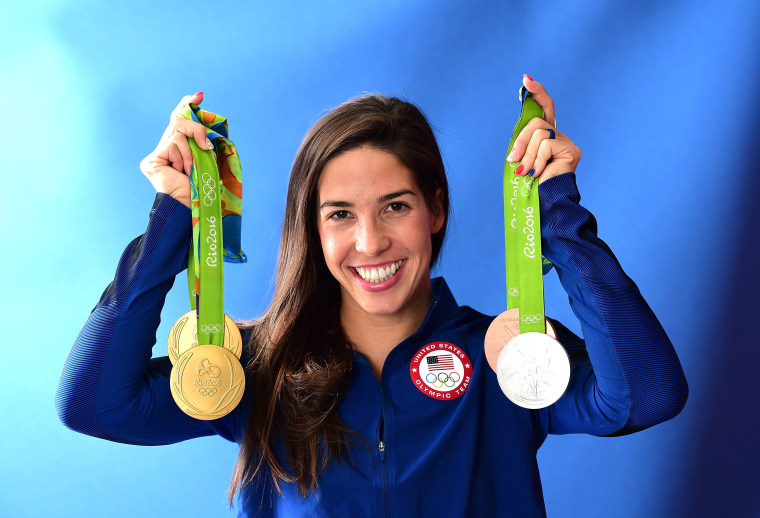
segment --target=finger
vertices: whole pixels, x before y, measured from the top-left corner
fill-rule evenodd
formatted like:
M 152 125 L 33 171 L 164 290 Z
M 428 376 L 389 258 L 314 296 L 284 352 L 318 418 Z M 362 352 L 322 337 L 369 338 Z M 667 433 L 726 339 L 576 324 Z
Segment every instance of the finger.
M 178 132 L 189 138 L 193 138 L 201 149 L 212 149 L 213 145 L 209 139 L 205 126 L 195 121 L 189 120 L 182 116 L 176 116 L 167 127 L 164 136 L 170 138 Z
M 543 142 L 547 141 L 550 143 L 553 141 L 549 139 L 549 133 L 546 128 L 535 128 L 530 135 L 530 139 L 523 157 L 521 161 L 521 166 L 514 173 L 521 175 L 535 176 L 536 171 L 535 167 L 538 154 Z M 551 145 L 543 147 L 543 154 L 548 150 L 550 154 L 546 156 L 541 164 L 541 169 L 551 157 Z M 546 125 L 545 121 L 540 121 Z
M 178 117 L 175 122 L 175 128 L 189 138 L 193 138 L 201 149 L 213 149 L 214 147 L 211 141 L 208 137 L 208 133 L 206 127 L 199 123 L 191 120 L 186 119 L 183 117 Z
M 184 96 L 170 114 L 170 121 L 162 135 L 162 139 L 169 137 L 177 130 L 176 125 L 176 121 L 179 119 L 185 119 L 183 114 L 188 103 L 199 104 L 203 101 L 203 92 L 196 92 L 195 94 Z
M 554 154 L 554 149 L 555 145 L 562 145 L 558 141 L 547 138 L 540 141 L 532 167 L 527 174 L 535 178 L 540 177 L 548 163 L 552 158 Z
M 546 128 L 548 125 L 544 119 L 537 117 L 533 117 L 526 125 L 517 137 L 507 158 L 511 163 L 516 163 L 522 160 L 526 150 L 534 132 L 538 129 Z
M 180 155 L 183 165 L 182 169 L 188 176 L 191 172 L 191 168 L 193 161 L 193 157 L 191 149 L 187 141 L 187 137 L 185 137 L 183 133 L 177 133 L 172 136 L 171 141 L 178 151 Z
M 193 94 L 184 96 L 177 105 L 171 113 L 172 118 L 176 116 L 181 114 L 186 106 L 191 103 L 196 105 L 202 103 L 204 93 L 200 91 Z
M 523 84 L 531 93 L 544 112 L 544 120 L 549 123 L 552 127 L 556 127 L 556 123 L 554 107 L 554 103 L 552 99 L 541 84 L 533 79 L 528 75 L 524 73 L 523 78 Z
M 184 172 L 189 175 L 190 171 L 189 167 L 187 167 L 181 152 L 178 146 L 173 142 L 169 147 L 167 151 L 168 153 L 167 157 L 168 157 L 169 164 L 172 168 L 178 172 Z
M 547 163 L 540 176 L 540 183 L 558 175 L 570 172 L 575 172 L 582 155 L 581 150 L 569 139 L 563 135 L 558 139 L 548 141 L 552 143 L 552 157 Z
M 212 141 L 208 137 L 207 129 L 199 124 L 200 128 L 194 128 L 192 135 L 197 145 L 202 149 L 213 150 L 214 148 Z

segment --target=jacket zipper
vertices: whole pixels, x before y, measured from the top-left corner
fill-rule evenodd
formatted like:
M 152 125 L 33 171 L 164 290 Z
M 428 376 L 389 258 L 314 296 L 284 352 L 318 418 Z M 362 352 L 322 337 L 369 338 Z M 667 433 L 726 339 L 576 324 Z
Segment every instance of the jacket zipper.
M 385 517 L 389 516 L 389 493 L 390 489 L 388 486 L 388 466 L 386 460 L 386 445 L 384 439 L 384 424 L 385 420 L 384 405 L 383 406 L 383 412 L 380 423 L 378 449 L 381 471 L 381 516 Z
M 384 427 L 386 415 L 390 415 L 390 408 L 388 408 L 386 393 L 380 380 L 377 380 L 381 395 L 381 417 L 378 436 L 378 455 L 381 467 L 381 516 L 386 517 L 390 516 L 390 503 L 389 472 L 388 462 L 386 462 L 386 456 L 387 446 L 384 439 Z M 420 328 L 424 328 L 438 304 L 438 297 L 433 299 L 431 307 L 427 314 Z M 386 358 L 386 365 L 389 359 Z M 384 365 L 383 372 L 386 370 Z

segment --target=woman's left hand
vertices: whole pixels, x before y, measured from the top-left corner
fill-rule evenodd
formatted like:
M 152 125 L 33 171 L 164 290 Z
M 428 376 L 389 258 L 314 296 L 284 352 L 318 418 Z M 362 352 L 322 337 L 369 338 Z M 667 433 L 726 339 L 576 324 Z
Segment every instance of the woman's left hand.
M 531 93 L 545 114 L 543 119 L 537 117 L 530 120 L 526 127 L 519 134 L 507 159 L 511 162 L 521 162 L 514 174 L 522 176 L 529 175 L 535 178 L 539 178 L 539 183 L 552 177 L 568 172 L 574 172 L 581 158 L 581 151 L 568 137 L 555 129 L 555 114 L 553 101 L 542 85 L 525 74 L 522 83 Z M 550 138 L 551 133 L 548 129 L 554 130 L 555 138 Z

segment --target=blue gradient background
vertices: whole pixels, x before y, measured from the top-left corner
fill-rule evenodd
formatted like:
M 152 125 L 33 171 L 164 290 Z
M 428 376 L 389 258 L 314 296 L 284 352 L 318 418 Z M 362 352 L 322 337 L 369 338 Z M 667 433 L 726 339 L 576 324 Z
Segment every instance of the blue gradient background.
M 582 436 L 551 436 L 538 454 L 549 517 L 645 517 L 760 516 L 757 427 L 757 267 L 758 178 L 756 161 L 760 3 L 707 1 L 461 2 L 395 0 L 382 2 L 292 2 L 277 7 L 187 2 L 118 2 L 70 1 L 3 3 L 0 39 L 0 98 L 4 127 L 0 158 L 4 200 L 2 267 L 3 390 L 0 435 L 0 515 L 11 517 L 225 516 L 224 499 L 237 447 L 216 437 L 152 449 L 114 444 L 73 433 L 60 425 L 53 407 L 54 391 L 70 346 L 112 275 L 123 246 L 143 231 L 154 194 L 137 165 L 154 147 L 179 97 L 204 89 L 206 108 L 227 116 L 245 171 L 244 246 L 250 264 L 226 268 L 226 310 L 237 319 L 259 314 L 270 296 L 289 166 L 305 130 L 329 107 L 365 91 L 381 91 L 403 96 L 422 107 L 436 128 L 451 181 L 454 215 L 441 268 L 459 302 L 495 314 L 505 306 L 500 184 L 507 141 L 519 109 L 516 92 L 524 72 L 543 82 L 556 101 L 559 126 L 584 152 L 577 176 L 584 203 L 598 218 L 600 232 L 660 318 L 681 358 L 692 391 L 686 409 L 674 420 L 630 437 L 605 439 Z M 187 304 L 182 277 L 167 298 L 155 355 L 165 355 L 163 336 Z M 546 286 L 547 312 L 579 331 L 554 273 Z

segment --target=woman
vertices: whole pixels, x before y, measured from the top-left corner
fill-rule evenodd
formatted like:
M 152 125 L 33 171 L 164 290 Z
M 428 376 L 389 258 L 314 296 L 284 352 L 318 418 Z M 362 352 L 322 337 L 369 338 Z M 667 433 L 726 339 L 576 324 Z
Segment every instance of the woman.
M 545 514 L 535 454 L 548 433 L 628 434 L 674 417 L 685 404 L 688 389 L 674 349 L 633 282 L 623 272 L 611 251 L 597 236 L 594 217 L 579 205 L 574 173 L 581 153 L 561 132 L 549 139 L 554 123 L 553 102 L 541 85 L 526 76 L 523 82 L 544 110 L 545 119 L 533 119 L 517 139 L 510 161 L 522 161 L 516 175 L 530 174 L 540 180 L 543 253 L 553 263 L 583 328 L 584 341 L 556 321 L 551 321 L 572 362 L 572 377 L 565 396 L 548 408 L 530 411 L 516 406 L 504 397 L 483 353 L 483 338 L 492 318 L 456 304 L 443 279 L 430 279 L 430 268 L 439 256 L 448 218 L 448 184 L 435 137 L 423 115 L 408 102 L 371 95 L 343 103 L 316 123 L 303 140 L 291 172 L 273 303 L 261 318 L 240 325 L 246 345 L 247 383 L 243 401 L 229 416 L 213 421 L 197 421 L 178 411 L 168 388 L 169 360 L 150 357 L 163 300 L 176 275 L 186 267 L 190 237 L 188 136 L 209 149 L 204 127 L 175 115 L 157 148 L 140 166 L 159 192 L 146 233 L 129 245 L 109 286 L 82 331 L 67 362 L 58 392 L 59 415 L 67 426 L 90 435 L 133 444 L 164 444 L 216 433 L 241 445 L 229 499 L 239 492 L 242 516 L 339 516 L 541 516 Z M 180 102 L 201 103 L 201 93 Z

